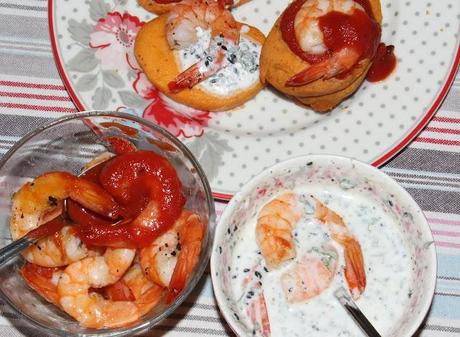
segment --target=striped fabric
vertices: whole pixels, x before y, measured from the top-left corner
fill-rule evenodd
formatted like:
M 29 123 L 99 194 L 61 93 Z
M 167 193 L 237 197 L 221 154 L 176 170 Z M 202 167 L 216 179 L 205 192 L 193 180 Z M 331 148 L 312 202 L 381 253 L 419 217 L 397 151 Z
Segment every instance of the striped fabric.
M 439 261 L 438 280 L 435 297 L 429 315 L 420 329 L 420 336 L 460 336 L 460 104 L 460 76 L 458 75 L 444 103 L 428 126 L 412 144 L 381 169 L 404 186 L 424 210 L 434 234 Z M 25 133 L 54 118 L 77 111 L 69 97 L 55 67 L 48 34 L 47 0 L 0 0 L 0 154 L 4 154 Z M 221 316 L 213 297 L 210 278 L 207 274 L 188 301 L 171 316 L 144 336 L 233 335 Z M 21 320 L 7 308 L 6 304 L 0 302 L 0 336 L 38 336 L 36 332 L 27 328 Z M 224 203 L 216 203 L 219 216 L 225 207 Z

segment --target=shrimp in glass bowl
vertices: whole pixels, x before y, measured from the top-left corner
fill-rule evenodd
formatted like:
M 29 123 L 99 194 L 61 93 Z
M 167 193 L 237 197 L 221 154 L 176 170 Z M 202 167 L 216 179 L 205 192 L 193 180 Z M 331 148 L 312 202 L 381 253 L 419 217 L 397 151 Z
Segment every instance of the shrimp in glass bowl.
M 211 274 L 215 296 L 221 312 L 238 336 L 362 336 L 362 331 L 334 296 L 334 290 L 344 287 L 381 336 L 409 337 L 417 330 L 430 306 L 436 281 L 436 255 L 431 232 L 422 211 L 408 193 L 393 180 L 378 169 L 350 158 L 327 155 L 309 155 L 291 159 L 264 170 L 245 185 L 232 199 L 222 215 L 217 227 L 211 259 Z
M 59 119 L 24 136 L 0 161 L 0 178 L 4 190 L 5 206 L 0 213 L 4 244 L 37 228 L 53 228 L 55 233 L 45 237 L 5 264 L 0 271 L 1 279 L 0 294 L 25 325 L 31 325 L 47 335 L 74 336 L 118 336 L 131 335 L 153 327 L 178 307 L 191 292 L 204 272 L 209 254 L 215 219 L 214 205 L 208 183 L 201 168 L 190 152 L 174 137 L 162 128 L 135 116 L 114 112 L 95 112 L 76 114 Z M 195 233 L 181 239 L 184 249 L 177 252 L 177 259 L 168 266 L 161 264 L 156 266 L 160 270 L 172 268 L 174 277 L 166 284 L 160 285 L 151 279 L 140 266 L 140 251 L 160 239 L 176 223 L 183 212 L 189 215 L 186 220 L 197 224 Z M 119 158 L 124 158 L 125 167 L 119 163 Z M 177 226 L 178 232 L 183 232 L 182 226 Z M 122 179 L 117 181 L 117 174 L 121 174 Z

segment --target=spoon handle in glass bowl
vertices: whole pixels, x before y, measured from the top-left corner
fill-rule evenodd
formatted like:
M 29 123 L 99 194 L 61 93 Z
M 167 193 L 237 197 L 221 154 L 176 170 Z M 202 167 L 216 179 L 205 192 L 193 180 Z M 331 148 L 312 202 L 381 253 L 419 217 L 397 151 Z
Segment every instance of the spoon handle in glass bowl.
M 62 218 L 62 216 L 58 216 L 35 229 L 29 232 L 21 238 L 16 240 L 12 242 L 6 246 L 0 249 L 0 266 L 19 253 L 42 238 L 55 233 L 61 229 L 66 223 Z
M 349 296 L 347 292 L 343 287 L 339 287 L 334 293 L 334 295 L 341 304 L 347 311 L 352 317 L 362 330 L 370 337 L 382 337 L 362 312 L 357 306 L 350 296 Z
M 6 246 L 0 249 L 0 265 L 2 265 L 28 247 L 35 242 L 39 240 L 38 239 L 29 237 L 27 234 L 26 236 L 14 241 Z

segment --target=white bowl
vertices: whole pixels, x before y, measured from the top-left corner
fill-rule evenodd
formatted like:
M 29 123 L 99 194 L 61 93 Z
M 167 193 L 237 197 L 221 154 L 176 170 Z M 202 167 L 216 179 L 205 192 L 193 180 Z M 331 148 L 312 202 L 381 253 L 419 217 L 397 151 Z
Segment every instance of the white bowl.
M 327 203 L 342 205 L 342 215 L 347 224 L 347 214 L 358 207 L 367 211 L 358 216 L 369 226 L 350 227 L 360 243 L 363 251 L 367 281 L 366 289 L 357 303 L 383 336 L 412 336 L 423 320 L 431 304 L 436 280 L 436 254 L 432 234 L 422 211 L 409 194 L 391 178 L 376 168 L 349 158 L 325 155 L 309 155 L 288 160 L 264 171 L 250 181 L 235 195 L 226 208 L 217 226 L 211 258 L 211 274 L 215 295 L 220 309 L 226 320 L 237 335 L 242 336 L 262 335 L 258 326 L 253 324 L 246 311 L 249 301 L 242 285 L 253 260 L 264 265 L 263 258 L 257 256 L 257 246 L 255 242 L 255 216 L 262 206 L 282 191 L 302 188 Z M 359 335 L 360 331 L 332 296 L 333 289 L 327 289 L 318 296 L 304 304 L 289 305 L 279 298 L 272 283 L 278 280 L 269 273 L 261 275 L 266 299 L 272 335 L 294 335 L 293 329 L 299 329 L 299 335 L 322 335 L 318 333 L 306 333 L 313 326 L 321 330 L 336 326 L 352 330 L 350 335 Z M 375 248 L 385 244 L 390 237 L 398 238 L 393 249 L 384 250 L 385 254 L 377 257 L 384 248 Z M 312 313 L 301 319 L 294 318 L 305 310 L 308 305 Z M 322 317 L 331 322 L 308 321 Z M 282 303 L 280 309 L 276 309 L 274 303 Z M 287 314 L 293 321 L 282 318 Z M 397 254 L 407 254 L 397 259 Z M 246 248 L 246 253 L 240 256 Z

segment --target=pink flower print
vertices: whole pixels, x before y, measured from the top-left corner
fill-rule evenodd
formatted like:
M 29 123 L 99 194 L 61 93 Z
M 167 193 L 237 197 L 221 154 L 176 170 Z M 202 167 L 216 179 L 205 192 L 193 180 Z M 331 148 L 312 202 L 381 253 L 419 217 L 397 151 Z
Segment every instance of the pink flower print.
M 205 126 L 206 128 L 210 118 L 210 113 L 206 111 L 202 111 L 177 103 L 165 95 L 160 92 L 149 82 L 144 73 L 139 72 L 137 78 L 133 84 L 133 88 L 139 95 L 145 99 L 152 100 L 149 106 L 144 110 L 143 117 L 154 122 L 159 125 L 165 128 L 177 137 L 182 135 L 187 138 L 196 136 L 199 137 L 203 134 Z
M 118 12 L 107 13 L 106 18 L 101 18 L 96 25 L 94 31 L 90 36 L 90 48 L 97 48 L 96 57 L 100 60 L 102 69 L 106 70 L 110 69 L 120 71 L 139 68 L 133 53 L 135 38 L 143 23 L 135 16 L 125 13 L 122 15 Z

